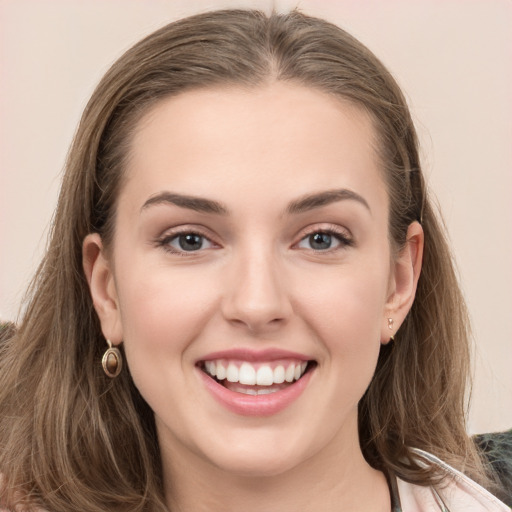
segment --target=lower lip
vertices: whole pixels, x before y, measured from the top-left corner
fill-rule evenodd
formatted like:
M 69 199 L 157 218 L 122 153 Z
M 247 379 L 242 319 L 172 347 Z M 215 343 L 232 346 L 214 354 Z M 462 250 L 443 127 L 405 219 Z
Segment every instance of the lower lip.
M 237 414 L 247 416 L 269 416 L 277 413 L 283 410 L 297 400 L 307 386 L 313 372 L 309 371 L 291 385 L 283 389 L 270 394 L 258 395 L 248 395 L 232 391 L 228 389 L 207 375 L 200 369 L 198 369 L 203 382 L 214 398 L 229 410 Z

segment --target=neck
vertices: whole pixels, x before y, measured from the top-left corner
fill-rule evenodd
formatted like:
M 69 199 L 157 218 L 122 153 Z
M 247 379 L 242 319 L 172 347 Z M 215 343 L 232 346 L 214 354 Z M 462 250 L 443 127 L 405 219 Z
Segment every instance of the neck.
M 299 510 L 303 512 L 339 512 L 343 510 L 373 512 L 390 512 L 390 497 L 385 475 L 369 466 L 363 457 L 357 439 L 342 446 L 329 445 L 322 453 L 318 453 L 292 468 L 279 474 L 250 476 L 240 475 L 215 466 L 198 456 L 190 457 L 190 452 L 186 454 L 174 446 L 172 450 L 162 449 L 165 493 L 170 510 L 185 512 L 238 512 L 242 510 L 246 512 L 295 512 Z

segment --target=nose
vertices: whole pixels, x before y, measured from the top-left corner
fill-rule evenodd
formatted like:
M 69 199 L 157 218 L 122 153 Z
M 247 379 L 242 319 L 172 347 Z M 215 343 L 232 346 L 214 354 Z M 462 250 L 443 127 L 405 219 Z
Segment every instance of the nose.
M 272 254 L 264 254 L 258 250 L 240 255 L 237 261 L 232 262 L 232 270 L 226 292 L 223 297 L 223 303 L 222 307 L 224 318 L 233 325 L 243 327 L 254 334 L 260 334 L 270 330 L 274 330 L 288 321 L 292 312 L 292 308 L 287 290 L 286 278 L 280 265 Z

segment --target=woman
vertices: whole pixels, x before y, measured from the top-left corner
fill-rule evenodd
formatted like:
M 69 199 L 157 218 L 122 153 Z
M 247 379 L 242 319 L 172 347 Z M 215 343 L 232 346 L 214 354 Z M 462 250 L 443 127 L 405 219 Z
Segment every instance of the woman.
M 59 510 L 375 510 L 508 510 L 504 505 L 467 477 L 493 487 L 464 427 L 468 355 L 466 314 L 447 245 L 424 188 L 413 125 L 400 89 L 380 62 L 360 43 L 332 24 L 296 13 L 269 16 L 249 11 L 219 11 L 185 19 L 159 30 L 128 51 L 108 72 L 89 101 L 71 149 L 48 252 L 32 287 L 32 298 L 17 334 L 3 343 L 0 367 L 0 470 L 3 474 L 3 504 Z

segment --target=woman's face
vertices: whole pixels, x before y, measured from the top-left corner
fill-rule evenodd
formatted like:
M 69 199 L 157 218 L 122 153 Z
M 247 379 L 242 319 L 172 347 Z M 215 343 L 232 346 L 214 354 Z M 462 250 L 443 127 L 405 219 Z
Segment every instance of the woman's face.
M 223 88 L 190 92 L 160 102 L 139 124 L 133 138 L 125 182 L 119 197 L 112 260 L 101 254 L 95 264 L 105 293 L 95 300 L 105 336 L 117 344 L 123 340 L 129 369 L 137 387 L 154 412 L 162 451 L 183 463 L 194 462 L 249 475 L 275 475 L 326 454 L 359 452 L 357 440 L 357 406 L 374 373 L 380 345 L 389 340 L 388 316 L 397 328 L 403 319 L 397 263 L 392 261 L 388 236 L 388 198 L 376 155 L 372 122 L 360 109 L 308 88 L 279 82 L 256 89 Z

